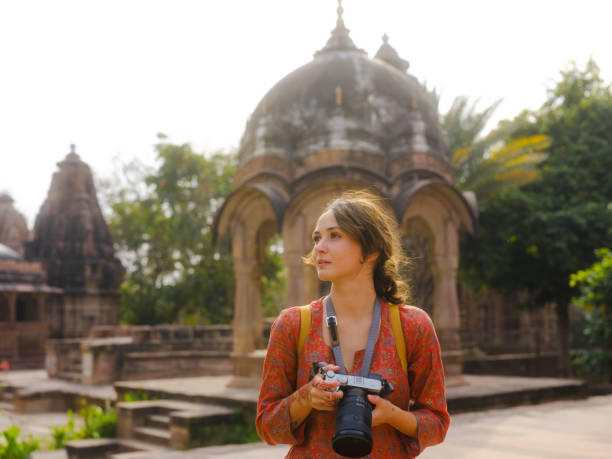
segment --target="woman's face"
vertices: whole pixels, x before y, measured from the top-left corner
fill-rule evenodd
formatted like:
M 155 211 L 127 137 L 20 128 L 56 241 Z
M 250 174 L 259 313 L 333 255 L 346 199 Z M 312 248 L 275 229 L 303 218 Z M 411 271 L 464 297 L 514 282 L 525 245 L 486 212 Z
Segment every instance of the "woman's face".
M 313 234 L 313 244 L 312 255 L 318 275 L 320 280 L 336 282 L 344 280 L 354 279 L 364 268 L 362 256 L 362 250 L 360 244 L 341 230 L 332 211 L 330 210 L 320 216 Z

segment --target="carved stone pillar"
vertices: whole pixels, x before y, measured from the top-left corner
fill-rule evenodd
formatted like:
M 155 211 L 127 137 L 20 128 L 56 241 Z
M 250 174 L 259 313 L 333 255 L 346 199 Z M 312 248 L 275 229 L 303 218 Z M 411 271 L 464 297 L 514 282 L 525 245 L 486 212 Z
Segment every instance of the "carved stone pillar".
M 457 257 L 439 255 L 434 257 L 433 269 L 434 273 L 434 301 L 433 318 L 441 347 L 445 373 L 447 380 L 447 385 L 454 385 L 460 383 L 462 358 L 460 335 L 460 322 L 459 307 L 456 286 L 456 279 Z
M 233 351 L 236 353 L 248 353 L 254 351 L 260 342 L 261 329 L 262 325 L 261 314 L 261 301 L 260 286 L 261 270 L 255 260 L 234 259 L 234 269 L 236 277 L 236 285 L 234 319 L 234 340 Z

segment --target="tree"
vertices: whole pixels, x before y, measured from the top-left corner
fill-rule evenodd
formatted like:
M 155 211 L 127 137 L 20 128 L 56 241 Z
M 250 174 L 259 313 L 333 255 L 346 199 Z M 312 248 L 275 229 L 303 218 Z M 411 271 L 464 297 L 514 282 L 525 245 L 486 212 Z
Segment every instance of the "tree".
M 541 176 L 537 166 L 548 157 L 544 150 L 550 146 L 548 136 L 536 134 L 509 140 L 519 126 L 515 123 L 503 123 L 496 129 L 483 136 L 482 131 L 501 101 L 496 102 L 480 112 L 476 110 L 476 103 L 469 105 L 467 97 L 457 97 L 446 114 L 441 118 L 448 137 L 451 163 L 458 188 L 463 191 L 474 191 L 480 205 L 486 205 L 487 201 L 501 192 L 513 188 L 517 188 L 533 182 Z
M 549 157 L 540 166 L 542 178 L 522 188 L 506 191 L 490 201 L 480 212 L 480 237 L 467 240 L 462 247 L 462 274 L 476 286 L 490 285 L 501 292 L 527 291 L 529 295 L 525 307 L 536 307 L 555 302 L 557 309 L 558 321 L 562 342 L 562 368 L 567 373 L 569 369 L 569 317 L 568 306 L 576 292 L 569 282 L 570 275 L 594 262 L 594 249 L 603 246 L 612 247 L 612 184 L 607 175 L 612 168 L 612 93 L 599 76 L 599 69 L 591 60 L 583 71 L 574 66 L 562 73 L 560 81 L 550 90 L 548 99 L 539 111 L 523 113 L 512 122 L 520 125 L 513 135 L 518 138 L 542 133 L 550 137 Z
M 476 194 L 479 205 L 485 205 L 489 199 L 504 191 L 532 183 L 540 177 L 539 164 L 547 158 L 545 151 L 550 145 L 548 137 L 538 133 L 530 134 L 520 138 L 515 135 L 522 124 L 515 122 L 504 122 L 484 136 L 483 132 L 502 100 L 499 100 L 481 110 L 478 109 L 478 101 L 472 102 L 465 96 L 457 96 L 453 101 L 447 112 L 440 115 L 440 121 L 446 133 L 449 146 L 449 157 L 453 170 L 456 186 L 462 191 L 471 191 Z M 435 88 L 430 90 L 424 83 L 423 85 L 435 107 L 439 110 L 440 97 Z
M 134 324 L 151 324 L 177 321 L 181 317 L 188 323 L 227 323 L 231 320 L 233 307 L 233 275 L 232 260 L 227 241 L 223 238 L 217 246 L 213 245 L 211 226 L 214 212 L 224 197 L 230 192 L 237 161 L 235 155 L 217 153 L 207 157 L 194 153 L 189 144 L 173 145 L 160 135 L 156 150 L 160 167 L 150 171 L 135 162 L 126 168 L 127 186 L 111 192 L 109 198 L 112 211 L 109 220 L 109 226 L 119 250 L 119 255 L 127 267 L 128 275 L 122 286 L 121 318 L 123 322 Z

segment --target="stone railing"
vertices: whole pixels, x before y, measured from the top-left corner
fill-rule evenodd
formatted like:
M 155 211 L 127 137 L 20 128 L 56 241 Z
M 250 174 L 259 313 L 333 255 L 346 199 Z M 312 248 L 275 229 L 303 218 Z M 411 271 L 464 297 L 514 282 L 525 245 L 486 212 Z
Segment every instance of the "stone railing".
M 49 340 L 47 344 L 47 370 L 50 377 L 76 381 L 87 384 L 108 384 L 118 380 L 129 380 L 227 374 L 232 374 L 232 364 L 230 358 L 233 334 L 231 325 L 217 325 L 193 327 L 170 325 L 155 326 L 113 327 L 103 326 L 95 327 L 88 338 L 72 340 Z

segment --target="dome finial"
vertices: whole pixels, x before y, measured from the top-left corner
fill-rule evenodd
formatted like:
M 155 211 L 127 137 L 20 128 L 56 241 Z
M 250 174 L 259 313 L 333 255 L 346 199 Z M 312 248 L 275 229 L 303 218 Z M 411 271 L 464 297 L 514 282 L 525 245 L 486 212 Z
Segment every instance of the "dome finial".
M 374 57 L 381 60 L 404 72 L 406 72 L 409 66 L 408 62 L 400 57 L 397 52 L 389 43 L 389 36 L 385 33 L 382 38 L 383 43 Z
M 76 145 L 74 144 L 70 144 L 70 153 L 76 154 Z
M 337 12 L 338 16 L 337 23 L 337 28 L 342 27 L 344 27 L 344 25 L 342 17 L 344 10 L 342 6 L 342 0 L 338 0 L 338 5 Z
M 331 31 L 331 36 L 324 48 L 315 53 L 315 56 L 326 52 L 340 50 L 350 50 L 364 52 L 356 47 L 349 35 L 349 31 L 344 24 L 343 17 L 344 10 L 342 6 L 342 0 L 338 0 L 337 15 L 338 15 L 335 29 Z

